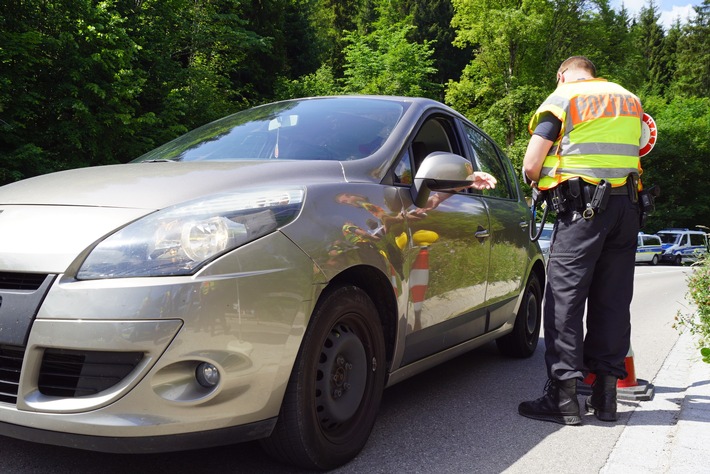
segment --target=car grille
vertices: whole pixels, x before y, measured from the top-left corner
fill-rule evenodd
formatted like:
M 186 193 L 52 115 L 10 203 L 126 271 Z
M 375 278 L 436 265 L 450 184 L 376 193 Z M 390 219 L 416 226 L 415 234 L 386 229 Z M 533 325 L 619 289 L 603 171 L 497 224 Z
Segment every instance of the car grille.
M 18 347 L 0 347 L 0 402 L 12 403 L 16 403 L 22 362 L 24 355 L 24 348 Z
M 38 289 L 47 277 L 48 276 L 45 274 L 0 272 L 0 290 L 29 290 L 33 291 Z
M 93 395 L 116 385 L 134 369 L 143 358 L 143 352 L 110 352 L 52 349 L 45 350 L 41 366 L 38 383 L 39 390 L 43 395 L 69 398 Z M 16 404 L 22 363 L 25 348 L 4 346 L 0 348 L 0 402 Z
M 43 395 L 65 397 L 78 397 L 96 394 L 113 386 L 119 382 L 133 370 L 143 357 L 143 352 L 115 352 L 81 351 L 57 349 L 47 349 L 44 355 L 38 382 L 39 390 Z

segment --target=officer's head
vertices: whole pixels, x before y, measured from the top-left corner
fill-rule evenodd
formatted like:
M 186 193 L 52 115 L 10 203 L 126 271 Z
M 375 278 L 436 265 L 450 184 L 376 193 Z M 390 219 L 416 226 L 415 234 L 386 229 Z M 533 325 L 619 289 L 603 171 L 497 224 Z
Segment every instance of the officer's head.
M 563 61 L 558 69 L 557 74 L 557 79 L 558 83 L 562 79 L 563 75 L 569 71 L 572 71 L 576 73 L 583 72 L 590 78 L 596 78 L 596 68 L 592 62 L 587 58 L 583 56 L 573 56 Z

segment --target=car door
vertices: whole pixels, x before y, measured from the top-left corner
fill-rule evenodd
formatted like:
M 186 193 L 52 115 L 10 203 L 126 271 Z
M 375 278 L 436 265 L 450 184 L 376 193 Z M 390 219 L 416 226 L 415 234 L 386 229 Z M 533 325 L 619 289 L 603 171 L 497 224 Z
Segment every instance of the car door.
M 487 324 L 487 330 L 497 329 L 514 317 L 518 297 L 522 288 L 527 283 L 523 280 L 528 264 L 529 232 L 529 211 L 524 201 L 510 161 L 488 136 L 473 126 L 463 123 L 463 127 L 469 152 L 474 164 L 474 169 L 484 171 L 493 175 L 499 181 L 494 189 L 478 191 L 487 209 L 490 220 L 489 228 L 490 258 L 486 303 L 489 313 Z
M 485 304 L 490 254 L 489 222 L 487 208 L 480 195 L 464 190 L 460 192 L 432 192 L 428 206 L 417 208 L 411 203 L 406 213 L 410 243 L 406 255 L 409 294 L 406 343 L 402 363 L 407 364 L 485 333 L 487 329 Z M 410 160 L 413 169 L 409 174 L 415 174 L 417 167 L 428 154 L 437 151 L 446 151 L 462 155 L 464 144 L 453 119 L 446 114 L 431 114 L 421 124 L 400 161 L 401 176 L 394 181 L 405 181 L 408 173 L 402 164 Z

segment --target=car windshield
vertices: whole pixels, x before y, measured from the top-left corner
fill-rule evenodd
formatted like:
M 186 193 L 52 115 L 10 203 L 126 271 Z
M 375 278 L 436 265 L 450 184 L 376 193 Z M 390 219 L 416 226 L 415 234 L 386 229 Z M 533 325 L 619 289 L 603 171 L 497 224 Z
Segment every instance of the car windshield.
M 229 116 L 198 128 L 138 158 L 133 162 L 160 161 L 219 161 L 280 159 L 303 160 L 331 160 L 342 161 L 359 159 L 373 154 L 386 140 L 404 112 L 407 103 L 367 98 L 347 98 L 339 97 L 286 101 L 252 108 Z
M 683 234 L 669 233 L 659 233 L 657 234 L 661 239 L 662 243 L 669 244 L 675 244 L 679 242 L 682 235 Z

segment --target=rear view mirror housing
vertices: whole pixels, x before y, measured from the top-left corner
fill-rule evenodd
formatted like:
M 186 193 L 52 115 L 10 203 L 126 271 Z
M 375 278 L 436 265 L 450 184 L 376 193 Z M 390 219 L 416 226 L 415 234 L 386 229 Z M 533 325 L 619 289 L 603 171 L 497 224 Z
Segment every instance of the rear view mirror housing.
M 425 206 L 431 191 L 444 191 L 455 192 L 459 189 L 467 187 L 473 183 L 472 176 L 474 171 L 471 162 L 462 156 L 448 152 L 433 152 L 424 159 L 418 169 L 414 179 L 414 184 L 412 188 L 412 199 L 415 205 L 420 208 Z

